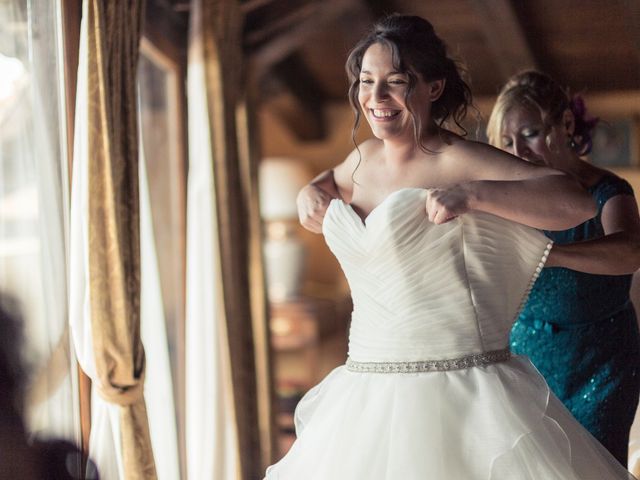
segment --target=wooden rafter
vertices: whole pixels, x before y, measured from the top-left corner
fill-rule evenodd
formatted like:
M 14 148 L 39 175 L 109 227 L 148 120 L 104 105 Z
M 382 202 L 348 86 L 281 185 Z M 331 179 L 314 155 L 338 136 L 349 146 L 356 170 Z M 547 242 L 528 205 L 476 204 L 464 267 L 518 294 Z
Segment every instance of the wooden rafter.
M 360 8 L 359 2 L 355 2 L 351 0 L 332 0 L 319 3 L 315 14 L 310 16 L 304 20 L 291 25 L 286 29 L 280 30 L 280 33 L 268 41 L 254 46 L 248 46 L 248 56 L 252 67 L 257 76 L 260 76 L 273 65 L 284 59 L 301 46 L 312 35 L 338 19 L 353 8 Z
M 240 8 L 243 14 L 248 14 L 262 7 L 270 4 L 274 2 L 274 0 L 246 0 L 240 4 Z
M 481 27 L 488 44 L 499 67 L 501 73 L 505 80 L 518 71 L 529 68 L 539 68 L 528 42 L 524 31 L 510 0 L 468 0 L 475 10 L 476 14 L 481 19 Z
M 279 32 L 287 30 L 298 24 L 307 22 L 312 18 L 316 16 L 321 7 L 319 3 L 309 3 L 293 10 L 284 15 L 280 18 L 256 30 L 250 32 L 245 35 L 244 41 L 249 46 L 256 45 L 268 39 Z
M 325 137 L 326 132 L 323 105 L 326 100 L 326 94 L 306 65 L 299 55 L 294 53 L 282 61 L 272 67 L 271 71 L 273 76 L 290 92 L 295 100 L 295 108 L 298 112 L 296 118 L 300 116 L 305 119 L 302 123 L 294 121 L 285 121 L 301 140 L 319 140 Z
M 637 60 L 636 68 L 640 71 L 640 2 L 637 0 L 621 0 L 623 6 L 626 19 L 627 29 L 631 37 Z

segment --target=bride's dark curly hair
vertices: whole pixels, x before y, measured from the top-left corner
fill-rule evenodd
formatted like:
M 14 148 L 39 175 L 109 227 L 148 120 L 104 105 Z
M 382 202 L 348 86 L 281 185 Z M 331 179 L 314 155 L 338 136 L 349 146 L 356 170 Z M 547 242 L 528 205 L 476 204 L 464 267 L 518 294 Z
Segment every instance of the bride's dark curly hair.
M 387 46 L 391 49 L 394 69 L 408 75 L 408 86 L 405 101 L 413 120 L 414 138 L 422 150 L 429 151 L 422 145 L 421 136 L 423 129 L 422 121 L 411 109 L 411 98 L 416 84 L 419 80 L 430 81 L 445 79 L 445 86 L 441 95 L 432 105 L 432 116 L 437 125 L 448 127 L 452 121 L 462 133 L 467 134 L 461 123 L 466 115 L 467 109 L 472 103 L 471 91 L 461 74 L 462 66 L 448 56 L 445 44 L 436 34 L 431 23 L 420 17 L 394 14 L 384 18 L 376 23 L 371 31 L 361 39 L 351 51 L 346 62 L 346 69 L 350 84 L 349 91 L 349 100 L 355 113 L 355 120 L 352 135 L 355 144 L 355 135 L 361 119 L 361 111 L 358 99 L 362 61 L 365 53 L 370 46 L 378 43 Z

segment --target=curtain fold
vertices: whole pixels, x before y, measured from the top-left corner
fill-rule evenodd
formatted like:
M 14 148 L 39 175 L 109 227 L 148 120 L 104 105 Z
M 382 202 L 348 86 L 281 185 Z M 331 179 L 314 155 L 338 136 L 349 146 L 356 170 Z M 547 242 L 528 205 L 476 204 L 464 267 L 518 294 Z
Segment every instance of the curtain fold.
M 237 124 L 237 111 L 244 86 L 245 65 L 243 60 L 242 41 L 243 18 L 238 0 L 219 1 L 213 0 L 202 0 L 202 22 L 207 113 L 209 120 L 214 188 L 217 216 L 217 232 L 220 259 L 222 302 L 227 333 L 240 457 L 241 479 L 261 479 L 264 472 L 261 467 L 257 384 L 254 336 L 251 312 L 251 292 L 249 286 L 249 203 L 243 187 L 243 173 L 240 163 Z
M 140 259 L 137 97 L 136 73 L 144 5 L 142 0 L 123 2 L 103 2 L 99 0 L 85 0 L 83 6 L 75 131 L 72 220 L 71 297 L 71 322 L 74 342 L 82 368 L 91 377 L 95 392 L 92 405 L 92 427 L 89 452 L 96 462 L 102 478 L 151 479 L 156 477 L 144 396 L 145 355 L 140 336 Z
M 188 473 L 191 479 L 211 478 L 252 480 L 262 478 L 271 453 L 271 410 L 268 372 L 265 304 L 261 299 L 264 292 L 252 292 L 251 287 L 261 288 L 260 254 L 256 255 L 255 209 L 253 181 L 245 155 L 250 144 L 241 145 L 241 136 L 247 132 L 248 123 L 242 111 L 246 84 L 242 47 L 243 16 L 238 1 L 192 0 L 189 61 L 189 159 L 187 262 L 187 437 Z
M 152 207 L 149 195 L 148 178 L 141 134 L 140 149 L 140 223 L 141 255 L 141 334 L 147 360 L 144 391 L 147 408 L 151 440 L 158 478 L 160 480 L 176 480 L 180 478 L 176 417 L 166 324 L 164 312 L 157 253 L 152 220 Z M 141 115 L 145 115 L 140 107 Z
M 201 1 L 193 0 L 191 4 L 187 84 L 189 161 L 187 198 L 186 328 L 186 439 L 187 473 L 189 479 L 235 480 L 240 478 L 239 449 L 227 332 L 221 287 L 222 277 L 220 261 L 212 152 L 205 80 Z

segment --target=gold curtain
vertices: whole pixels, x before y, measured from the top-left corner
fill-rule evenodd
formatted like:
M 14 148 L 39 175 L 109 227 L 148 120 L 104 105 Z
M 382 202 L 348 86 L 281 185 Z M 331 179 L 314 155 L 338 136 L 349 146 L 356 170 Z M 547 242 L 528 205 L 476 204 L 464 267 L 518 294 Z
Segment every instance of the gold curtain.
M 156 475 L 143 392 L 145 357 L 140 337 L 140 274 L 138 176 L 138 141 L 136 79 L 139 44 L 144 13 L 144 0 L 113 1 L 87 0 L 85 11 L 88 40 L 87 61 L 88 69 L 89 193 L 89 280 L 93 344 L 98 380 L 94 384 L 103 398 L 120 406 L 122 450 L 126 479 L 154 479 Z
M 269 375 L 269 356 L 266 305 L 260 243 L 260 224 L 257 200 L 256 151 L 252 143 L 251 118 L 246 109 L 246 66 L 243 60 L 242 43 L 243 17 L 237 0 L 220 1 L 202 0 L 203 34 L 207 103 L 212 151 L 222 283 L 222 300 L 228 335 L 241 467 L 241 479 L 263 478 L 265 466 L 272 462 L 273 449 L 271 400 L 272 392 Z

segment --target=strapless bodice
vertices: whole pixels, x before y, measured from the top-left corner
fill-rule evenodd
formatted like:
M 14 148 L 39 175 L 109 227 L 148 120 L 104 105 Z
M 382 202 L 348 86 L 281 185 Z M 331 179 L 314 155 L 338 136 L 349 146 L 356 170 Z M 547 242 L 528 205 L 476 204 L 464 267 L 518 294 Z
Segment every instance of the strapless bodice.
M 542 268 L 551 247 L 549 240 L 537 230 L 484 213 L 468 213 L 442 225 L 435 225 L 428 220 L 425 210 L 426 189 L 404 188 L 390 195 L 363 221 L 349 205 L 338 199 L 332 201 L 324 217 L 323 231 L 327 244 L 339 261 L 349 284 L 354 302 L 349 341 L 349 355 L 351 359 L 364 362 L 393 362 L 447 359 L 507 348 L 510 328 L 527 298 L 528 292 Z

